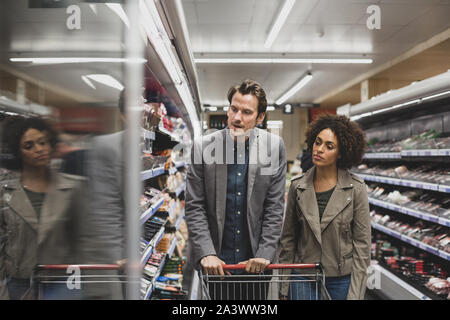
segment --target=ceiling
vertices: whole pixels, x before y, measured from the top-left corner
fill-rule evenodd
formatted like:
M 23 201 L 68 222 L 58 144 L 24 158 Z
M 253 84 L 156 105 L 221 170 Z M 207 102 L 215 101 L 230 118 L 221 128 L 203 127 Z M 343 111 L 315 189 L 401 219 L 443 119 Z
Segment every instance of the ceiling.
M 29 8 L 27 0 L 2 0 L 0 4 L 0 69 L 9 71 L 18 76 L 23 76 L 33 80 L 37 84 L 42 84 L 53 92 L 80 103 L 90 104 L 101 103 L 117 103 L 119 95 L 119 90 L 100 84 L 96 84 L 96 91 L 82 81 L 81 76 L 89 74 L 109 74 L 122 83 L 123 72 L 121 63 L 88 63 L 78 64 L 32 65 L 28 63 L 13 63 L 8 60 L 14 57 L 100 57 L 121 58 L 123 54 L 123 22 L 109 9 L 103 5 L 96 5 L 94 10 L 87 4 L 80 4 L 81 10 L 81 30 L 67 30 L 66 21 L 69 16 L 66 12 L 66 8 Z
M 373 59 L 373 64 L 197 64 L 198 79 L 202 102 L 213 105 L 226 105 L 226 93 L 229 87 L 247 78 L 252 78 L 261 83 L 266 91 L 269 102 L 274 101 L 295 84 L 306 71 L 311 70 L 314 77 L 312 81 L 288 101 L 296 103 L 307 102 L 315 102 L 349 81 L 394 59 L 417 45 L 450 28 L 450 0 L 297 0 L 278 36 L 270 49 L 264 49 L 265 39 L 284 1 L 262 0 L 182 0 L 192 48 L 195 57 L 298 57 L 327 58 L 344 57 Z M 366 21 L 370 14 L 366 13 L 368 5 L 377 4 L 381 10 L 381 30 L 369 30 L 366 25 Z
M 250 77 L 260 82 L 266 90 L 269 102 L 273 101 L 288 89 L 309 69 L 315 78 L 288 102 L 322 102 L 326 105 L 331 105 L 323 97 L 360 75 L 388 62 L 417 45 L 450 28 L 450 0 L 297 0 L 281 32 L 270 49 L 264 49 L 265 39 L 283 1 L 262 0 L 182 0 L 192 50 L 194 57 L 258 57 L 262 56 L 281 57 L 359 57 L 371 58 L 375 61 L 371 65 L 303 64 L 254 64 L 250 65 L 232 64 L 197 64 L 198 81 L 202 102 L 217 105 L 225 104 L 227 91 L 230 86 Z M 45 100 L 59 103 L 65 99 L 71 103 L 91 105 L 116 106 L 119 90 L 98 84 L 96 91 L 80 79 L 82 75 L 97 73 L 109 74 L 123 83 L 123 65 L 118 63 L 89 63 L 74 65 L 34 65 L 9 62 L 10 57 L 47 57 L 51 56 L 122 57 L 124 53 L 124 25 L 117 15 L 103 4 L 95 4 L 95 11 L 89 3 L 81 3 L 81 30 L 69 31 L 66 26 L 67 15 L 65 8 L 29 8 L 27 0 L 1 0 L 0 5 L 0 70 L 13 71 L 16 76 L 33 79 L 35 86 L 44 87 L 56 97 Z M 371 31 L 366 28 L 367 6 L 375 3 L 381 7 L 381 29 Z M 433 64 L 439 64 L 442 60 L 432 59 L 423 59 L 416 66 L 418 77 Z M 441 48 L 440 56 L 449 56 L 449 46 Z M 359 91 L 354 85 L 352 97 Z M 339 99 L 345 104 L 351 98 Z M 340 96 L 349 95 L 348 90 Z
M 369 98 L 392 89 L 398 89 L 407 86 L 413 82 L 429 78 L 445 72 L 450 69 L 450 39 L 436 45 L 400 62 L 385 70 L 377 73 L 370 78 L 371 90 L 369 88 Z M 333 108 L 349 103 L 353 105 L 361 102 L 361 85 L 358 83 L 320 102 L 321 107 L 328 108 Z

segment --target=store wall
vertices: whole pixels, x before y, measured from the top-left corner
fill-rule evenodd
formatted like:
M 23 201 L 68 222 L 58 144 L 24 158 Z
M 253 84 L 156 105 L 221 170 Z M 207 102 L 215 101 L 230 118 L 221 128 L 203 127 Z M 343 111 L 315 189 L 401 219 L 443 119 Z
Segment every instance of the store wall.
M 307 146 L 304 143 L 306 137 L 305 133 L 307 128 L 308 122 L 308 109 L 294 109 L 294 114 L 284 114 L 282 110 L 278 110 L 267 112 L 266 116 L 268 121 L 281 120 L 283 121 L 283 127 L 281 131 L 281 135 L 284 141 L 286 149 L 287 155 L 287 160 L 295 160 L 296 156 L 301 152 L 302 148 Z M 214 115 L 225 114 L 222 112 L 209 112 L 207 116 L 205 116 L 205 120 L 209 120 L 209 115 Z
M 294 114 L 284 114 L 281 110 L 277 110 L 269 112 L 267 116 L 269 121 L 272 120 L 283 120 L 283 128 L 281 134 L 285 144 L 287 155 L 287 160 L 293 161 L 296 157 L 301 151 L 304 146 L 306 146 L 304 142 L 306 137 L 305 133 L 307 128 L 308 122 L 308 113 L 307 109 L 294 109 Z

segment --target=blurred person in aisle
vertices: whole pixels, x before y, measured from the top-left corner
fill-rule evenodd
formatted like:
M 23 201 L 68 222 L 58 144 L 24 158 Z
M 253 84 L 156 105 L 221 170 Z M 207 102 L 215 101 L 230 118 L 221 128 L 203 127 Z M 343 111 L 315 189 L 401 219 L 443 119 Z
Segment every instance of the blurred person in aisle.
M 77 264 L 80 256 L 82 213 L 83 214 L 81 188 L 83 181 L 80 177 L 56 172 L 49 168 L 58 138 L 57 133 L 48 122 L 40 118 L 26 118 L 18 117 L 7 124 L 4 130 L 4 140 L 13 156 L 12 160 L 7 163 L 8 168 L 12 170 L 11 174 L 0 186 L 0 299 L 32 299 L 36 297 L 31 281 L 35 266 L 41 264 Z M 55 287 L 48 287 L 44 294 L 44 299 L 80 299 L 80 290 L 69 291 L 64 283 Z
M 191 155 L 192 160 L 187 175 L 186 200 L 186 217 L 195 265 L 200 265 L 205 273 L 216 275 L 225 275 L 222 264 L 245 264 L 245 271 L 251 273 L 262 273 L 275 257 L 280 235 L 284 206 L 286 166 L 286 154 L 283 140 L 278 136 L 254 127 L 263 122 L 267 105 L 265 92 L 259 84 L 252 80 L 247 80 L 227 91 L 230 104 L 228 112 L 227 128 L 202 137 L 194 142 Z M 215 154 L 207 151 L 215 148 Z M 269 164 L 262 162 L 269 159 Z M 223 146 L 223 154 L 219 151 Z M 236 295 L 235 299 L 242 298 Z
M 87 233 L 91 239 L 89 248 L 86 248 L 84 256 L 87 264 L 118 264 L 124 267 L 126 255 L 126 239 L 125 193 L 124 188 L 125 160 L 124 153 L 125 131 L 123 130 L 115 133 L 97 136 L 92 139 L 90 152 L 88 157 L 89 197 L 89 219 L 87 225 Z M 123 289 L 121 285 L 111 283 L 106 285 L 91 284 L 86 292 L 86 299 L 124 299 Z M 122 123 L 125 123 L 125 90 L 122 90 L 119 97 L 118 106 L 120 112 Z M 111 276 L 119 275 L 116 271 L 102 272 Z
M 281 242 L 280 263 L 321 263 L 326 277 L 326 288 L 333 300 L 364 299 L 367 277 L 367 269 L 370 263 L 371 227 L 370 221 L 368 197 L 365 183 L 362 179 L 347 170 L 360 163 L 366 146 L 364 133 L 356 123 L 350 121 L 346 116 L 325 115 L 313 122 L 307 132 L 308 151 L 312 152 L 314 166 L 299 177 L 293 179 L 290 187 Z M 299 282 L 291 282 L 291 287 L 287 284 L 283 284 L 280 291 L 280 299 L 305 300 L 317 298 L 311 283 Z M 300 276 L 291 279 L 306 280 Z
M 87 147 L 83 146 L 81 147 L 76 144 L 86 144 L 89 140 L 89 136 L 77 137 L 75 138 L 74 136 L 67 134 L 60 134 L 60 141 L 56 144 L 55 157 L 61 159 L 60 171 L 65 173 L 87 177 L 87 163 L 89 151 Z
M 306 172 L 314 165 L 312 159 L 311 151 L 307 150 L 308 149 L 303 149 L 301 153 L 297 156 L 297 159 L 300 160 L 301 164 L 300 164 L 302 171 L 302 172 Z

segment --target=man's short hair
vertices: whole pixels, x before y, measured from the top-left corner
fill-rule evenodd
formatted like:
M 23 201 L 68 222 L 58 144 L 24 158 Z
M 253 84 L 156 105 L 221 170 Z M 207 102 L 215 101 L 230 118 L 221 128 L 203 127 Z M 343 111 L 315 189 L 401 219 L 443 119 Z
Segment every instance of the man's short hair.
M 243 95 L 251 94 L 257 98 L 258 102 L 258 114 L 266 112 L 267 105 L 266 94 L 264 90 L 259 83 L 253 80 L 247 79 L 239 85 L 231 87 L 228 92 L 228 100 L 230 104 L 235 93 L 238 92 Z

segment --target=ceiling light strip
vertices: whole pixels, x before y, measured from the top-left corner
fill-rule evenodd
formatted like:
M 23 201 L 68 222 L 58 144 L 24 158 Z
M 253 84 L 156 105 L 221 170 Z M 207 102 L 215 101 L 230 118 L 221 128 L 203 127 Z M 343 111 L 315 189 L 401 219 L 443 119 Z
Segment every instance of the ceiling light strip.
M 197 58 L 194 59 L 195 63 L 202 64 L 369 64 L 373 63 L 373 59 L 347 58 L 291 58 L 284 58 L 286 59 L 278 58 Z
M 116 79 L 110 75 L 106 74 L 90 74 L 85 76 L 87 79 L 92 80 L 107 86 L 111 87 L 120 91 L 124 90 L 124 86 Z M 86 82 L 87 83 L 85 79 L 81 78 Z
M 128 63 L 126 62 L 135 63 L 146 63 L 148 60 L 140 58 L 138 59 L 112 58 L 105 58 L 83 57 L 49 57 L 45 58 L 31 57 L 29 58 L 10 58 L 10 62 L 29 62 L 35 64 L 60 64 L 83 63 Z
M 285 22 L 295 3 L 295 0 L 286 0 L 278 16 L 269 33 L 264 45 L 264 48 L 268 49 L 272 46 L 274 42 Z
M 276 100 L 276 104 L 279 105 L 281 105 L 283 103 L 296 93 L 301 89 L 308 83 L 312 80 L 312 74 L 308 73 L 295 85 L 284 94 L 278 99 Z

